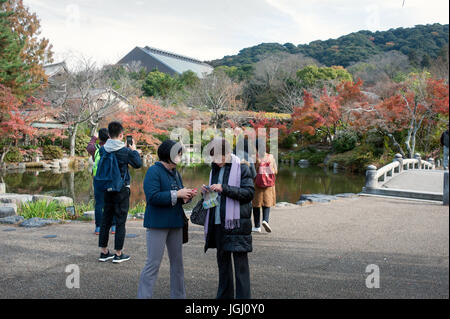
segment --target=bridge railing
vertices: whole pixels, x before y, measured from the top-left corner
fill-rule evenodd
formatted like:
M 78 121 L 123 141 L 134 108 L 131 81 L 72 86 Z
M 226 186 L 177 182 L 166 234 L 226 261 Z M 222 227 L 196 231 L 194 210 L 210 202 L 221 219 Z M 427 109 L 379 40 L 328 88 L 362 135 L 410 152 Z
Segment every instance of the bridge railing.
M 427 170 L 431 170 L 435 168 L 434 161 L 431 157 L 426 161 L 421 159 L 420 154 L 415 154 L 414 158 L 410 158 L 404 159 L 401 154 L 396 154 L 395 158 L 392 163 L 390 163 L 378 169 L 373 165 L 368 166 L 366 173 L 366 180 L 364 190 L 380 188 L 384 184 L 395 176 L 407 170 L 422 169 Z

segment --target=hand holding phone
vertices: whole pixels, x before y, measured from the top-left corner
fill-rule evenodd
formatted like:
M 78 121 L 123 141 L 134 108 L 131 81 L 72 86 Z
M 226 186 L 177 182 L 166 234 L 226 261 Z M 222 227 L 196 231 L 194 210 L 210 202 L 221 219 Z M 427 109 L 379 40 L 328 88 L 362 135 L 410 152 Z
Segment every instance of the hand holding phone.
M 132 137 L 133 136 L 128 136 L 126 137 L 126 141 L 127 147 L 129 147 L 132 151 L 136 150 L 136 146 Z
M 203 193 L 210 192 L 211 192 L 211 190 L 209 186 L 205 185 L 202 186 L 202 191 Z
M 133 141 L 132 136 L 128 135 L 127 137 L 126 135 L 126 142 L 128 148 L 130 146 L 133 145 Z

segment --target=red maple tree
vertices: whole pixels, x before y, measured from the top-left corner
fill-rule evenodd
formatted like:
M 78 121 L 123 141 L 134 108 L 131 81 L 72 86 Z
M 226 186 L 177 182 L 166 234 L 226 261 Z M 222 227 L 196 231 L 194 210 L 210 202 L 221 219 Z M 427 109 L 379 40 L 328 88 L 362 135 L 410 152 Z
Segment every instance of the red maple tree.
M 5 156 L 12 146 L 17 145 L 20 140 L 24 140 L 27 136 L 29 141 L 32 141 L 38 137 L 37 129 L 31 126 L 34 121 L 45 112 L 46 104 L 41 100 L 31 97 L 22 102 L 13 95 L 11 89 L 1 84 L 0 85 L 0 152 L 1 150 L 0 162 L 3 162 Z
M 173 117 L 177 113 L 174 111 L 168 110 L 156 104 L 154 101 L 142 98 L 136 98 L 133 102 L 133 110 L 127 113 L 122 113 L 119 117 L 126 131 L 132 135 L 136 143 L 145 143 L 151 146 L 156 146 L 160 141 L 153 135 L 158 134 L 162 134 L 167 132 L 167 127 L 164 123 Z
M 362 101 L 357 108 L 351 110 L 353 121 L 353 127 L 360 131 L 366 131 L 370 129 L 376 129 L 380 132 L 388 136 L 404 157 L 408 156 L 412 157 L 415 152 L 417 131 L 426 123 L 431 124 L 436 123 L 438 114 L 449 116 L 449 86 L 442 80 L 437 80 L 427 77 L 423 74 L 411 75 L 398 89 L 395 94 L 377 103 L 372 104 L 366 101 Z M 398 131 L 402 131 L 405 130 L 407 135 L 402 146 L 395 138 L 393 134 Z M 405 153 L 403 146 L 407 148 Z
M 304 105 L 300 107 L 294 107 L 294 111 L 292 115 L 293 124 L 292 126 L 293 130 L 297 130 L 303 133 L 314 135 L 318 132 L 324 132 L 328 140 L 331 142 L 341 119 L 341 107 L 340 100 L 338 96 L 329 95 L 326 89 L 324 89 L 318 101 L 314 99 L 312 94 L 305 90 L 303 99 L 304 101 Z

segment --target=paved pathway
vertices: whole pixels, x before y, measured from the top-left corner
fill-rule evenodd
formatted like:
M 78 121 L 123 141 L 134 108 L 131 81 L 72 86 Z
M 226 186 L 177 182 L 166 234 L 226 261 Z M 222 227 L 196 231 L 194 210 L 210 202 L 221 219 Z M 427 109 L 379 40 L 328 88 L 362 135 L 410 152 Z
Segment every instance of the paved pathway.
M 444 170 L 408 170 L 394 177 L 383 185 L 383 188 L 387 188 L 407 190 L 417 191 L 422 192 L 443 193 L 443 188 Z
M 439 204 L 372 197 L 361 197 L 354 199 L 342 199 L 326 204 L 316 204 L 308 206 L 273 210 L 270 223 L 273 229 L 271 234 L 264 233 L 253 235 L 254 251 L 249 256 L 251 270 L 252 296 L 256 298 L 449 298 L 449 209 Z M 80 222 L 30 229 L 0 225 L 0 298 L 135 298 L 139 276 L 146 259 L 145 231 L 141 221 L 130 221 L 127 225 L 127 234 L 138 234 L 136 238 L 126 238 L 125 251 L 133 257 L 129 262 L 118 264 L 98 262 L 97 238 L 93 233 L 93 224 Z M 184 246 L 184 261 L 187 298 L 214 298 L 217 287 L 217 270 L 215 249 L 203 254 L 203 227 L 190 225 L 190 242 Z M 166 252 L 163 260 L 154 294 L 154 298 L 169 298 L 169 266 Z M 80 268 L 80 289 L 67 289 L 65 267 L 70 264 L 77 264 Z M 366 266 L 373 263 L 380 267 L 380 289 L 366 289 Z M 57 235 L 57 238 L 42 238 L 47 235 Z

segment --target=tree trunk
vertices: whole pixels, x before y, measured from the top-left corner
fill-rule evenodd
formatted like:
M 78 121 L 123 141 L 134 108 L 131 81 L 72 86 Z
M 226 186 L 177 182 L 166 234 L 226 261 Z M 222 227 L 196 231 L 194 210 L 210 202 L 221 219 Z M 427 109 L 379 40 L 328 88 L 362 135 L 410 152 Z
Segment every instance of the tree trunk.
M 411 158 L 414 157 L 415 152 L 416 140 L 416 132 L 418 131 L 415 131 L 412 137 L 411 142 Z
M 90 124 L 90 136 L 94 136 L 97 130 L 98 130 L 98 126 L 99 124 L 98 122 L 94 124 L 93 125 L 91 121 L 89 124 Z
M 78 124 L 75 124 L 71 130 L 69 130 L 70 148 L 70 156 L 73 157 L 75 156 L 75 149 L 76 137 L 78 126 Z
M 402 147 L 401 146 L 397 141 L 394 136 L 390 133 L 389 133 L 386 135 L 390 138 L 394 145 L 395 146 L 397 147 L 399 151 L 403 158 L 406 158 L 406 155 Z
M 9 146 L 3 149 L 3 152 L 0 157 L 0 164 L 3 164 L 4 163 L 4 159 L 6 155 L 9 151 L 11 147 L 11 145 L 9 145 Z

